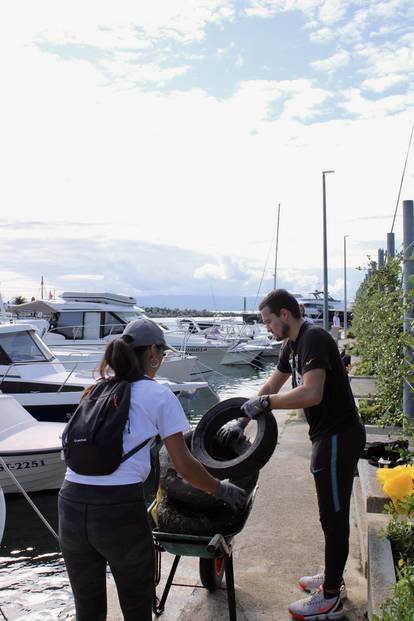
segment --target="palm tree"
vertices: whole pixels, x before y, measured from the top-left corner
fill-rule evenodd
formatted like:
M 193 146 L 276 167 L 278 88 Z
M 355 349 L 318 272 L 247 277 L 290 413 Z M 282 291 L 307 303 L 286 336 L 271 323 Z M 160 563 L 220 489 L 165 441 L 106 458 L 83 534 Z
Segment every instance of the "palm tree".
M 17 305 L 23 304 L 27 302 L 27 299 L 23 296 L 19 295 L 15 297 L 13 301 L 14 304 Z

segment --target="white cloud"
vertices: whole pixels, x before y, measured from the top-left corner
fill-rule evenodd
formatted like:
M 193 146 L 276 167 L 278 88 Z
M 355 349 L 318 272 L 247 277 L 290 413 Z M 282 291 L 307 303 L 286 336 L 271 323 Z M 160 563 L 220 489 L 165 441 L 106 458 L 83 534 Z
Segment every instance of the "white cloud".
M 393 95 L 388 96 L 375 100 L 368 99 L 364 97 L 359 89 L 348 89 L 344 94 L 344 101 L 340 105 L 347 111 L 356 115 L 361 118 L 380 118 L 390 114 L 407 111 L 413 108 L 414 104 L 414 92 L 409 94 Z
M 331 56 L 327 58 L 320 60 L 311 62 L 309 65 L 317 71 L 322 72 L 333 72 L 340 68 L 344 67 L 348 65 L 350 61 L 350 55 L 348 51 L 342 49 L 337 52 Z
M 363 81 L 361 85 L 364 89 L 372 91 L 376 93 L 382 93 L 396 85 L 404 83 L 409 79 L 407 75 L 395 74 L 383 76 L 381 77 L 368 79 Z
M 66 274 L 62 276 L 61 275 L 61 280 L 64 281 L 101 281 L 105 278 L 103 274 L 93 274 L 78 273 L 74 274 Z
M 323 28 L 319 28 L 312 30 L 309 34 L 309 39 L 312 43 L 316 43 L 323 44 L 333 40 L 338 36 L 335 30 L 327 27 Z
M 202 266 L 196 269 L 193 274 L 195 279 L 202 280 L 214 280 L 218 279 L 223 280 L 226 278 L 224 266 L 217 264 L 207 263 Z
M 322 23 L 327 24 L 331 24 L 335 23 L 340 20 L 344 16 L 347 7 L 346 3 L 342 0 L 326 0 L 322 2 L 319 11 L 319 19 Z

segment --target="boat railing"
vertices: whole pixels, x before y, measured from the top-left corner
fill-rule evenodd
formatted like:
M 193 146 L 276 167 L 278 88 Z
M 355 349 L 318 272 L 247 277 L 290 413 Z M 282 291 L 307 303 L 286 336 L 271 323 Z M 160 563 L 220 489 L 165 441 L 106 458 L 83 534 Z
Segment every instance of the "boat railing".
M 30 366 L 34 364 L 38 365 L 49 364 L 58 364 L 62 366 L 66 375 L 60 385 L 56 392 L 61 392 L 66 384 L 67 384 L 70 378 L 80 366 L 88 364 L 89 366 L 91 363 L 91 361 L 73 361 L 73 367 L 69 370 L 65 369 L 63 363 L 57 359 L 51 360 L 21 361 L 12 363 L 8 366 L 6 370 L 0 377 L 0 390 L 3 383 L 6 379 L 11 377 L 11 371 L 19 367 L 23 367 Z M 95 362 L 100 362 L 100 359 Z M 87 379 L 86 375 L 84 379 Z

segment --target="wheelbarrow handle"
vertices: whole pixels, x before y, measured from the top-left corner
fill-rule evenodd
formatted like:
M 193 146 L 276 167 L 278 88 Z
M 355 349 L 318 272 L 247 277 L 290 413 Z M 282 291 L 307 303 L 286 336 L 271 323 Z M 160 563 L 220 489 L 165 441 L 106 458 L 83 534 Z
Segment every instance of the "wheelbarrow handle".
M 210 554 L 214 554 L 218 550 L 228 557 L 231 555 L 231 550 L 222 534 L 216 534 L 210 541 L 207 546 L 207 549 Z

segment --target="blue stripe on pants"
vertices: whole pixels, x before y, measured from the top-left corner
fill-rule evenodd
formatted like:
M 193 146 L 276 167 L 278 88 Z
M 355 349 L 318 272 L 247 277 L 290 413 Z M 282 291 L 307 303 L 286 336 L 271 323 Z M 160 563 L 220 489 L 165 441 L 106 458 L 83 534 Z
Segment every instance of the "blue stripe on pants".
M 332 491 L 333 501 L 335 512 L 340 512 L 340 506 L 338 490 L 337 471 L 337 444 L 338 438 L 336 434 L 331 437 L 331 462 L 330 467 L 331 475 Z

